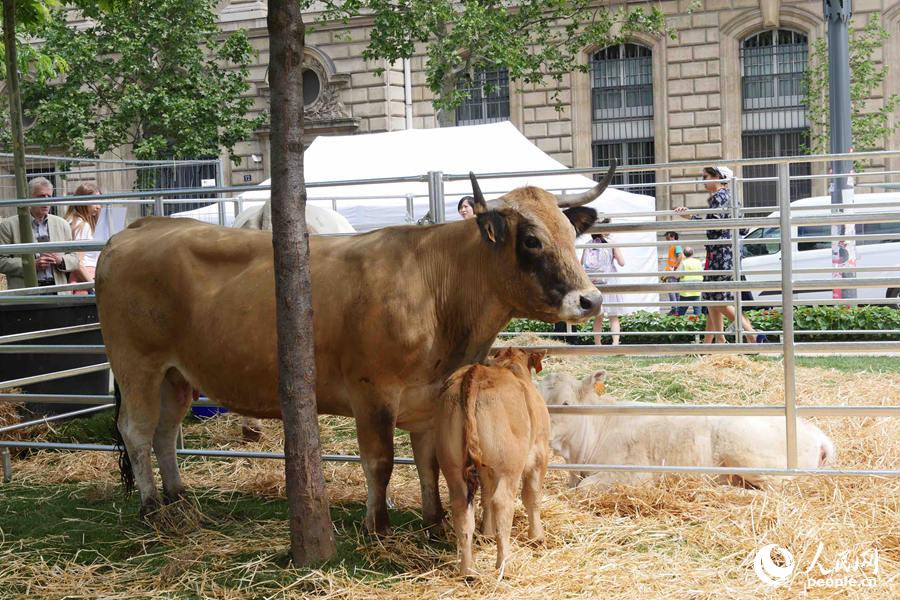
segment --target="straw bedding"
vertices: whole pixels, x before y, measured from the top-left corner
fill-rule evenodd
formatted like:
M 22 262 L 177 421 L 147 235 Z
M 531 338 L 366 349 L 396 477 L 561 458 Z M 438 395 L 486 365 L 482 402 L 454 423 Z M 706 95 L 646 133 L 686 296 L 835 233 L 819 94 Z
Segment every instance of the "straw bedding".
M 704 477 L 669 477 L 658 484 L 603 493 L 566 489 L 564 472 L 549 473 L 543 510 L 547 539 L 540 547 L 526 544 L 524 511 L 519 505 L 514 526 L 514 552 L 500 579 L 493 567 L 495 545 L 485 540 L 475 550 L 480 577 L 466 583 L 457 577 L 453 545 L 424 543 L 417 519 L 382 541 L 364 536 L 359 525 L 338 528 L 338 539 L 353 560 L 317 570 L 284 570 L 289 534 L 282 518 L 248 519 L 245 513 L 212 522 L 201 515 L 185 534 L 144 529 L 121 516 L 122 526 L 136 532 L 144 554 L 128 560 L 77 560 L 70 554 L 31 550 L 28 540 L 0 537 L 0 585 L 22 597 L 62 597 L 66 595 L 112 598 L 184 595 L 207 598 L 303 597 L 350 598 L 743 598 L 758 597 L 793 598 L 805 592 L 807 573 L 821 542 L 819 565 L 832 568 L 843 551 L 849 560 L 877 549 L 879 565 L 874 587 L 811 588 L 807 597 L 900 598 L 900 479 L 799 477 L 779 492 L 759 492 L 719 486 Z M 547 358 L 544 369 L 584 375 L 599 367 L 609 368 L 609 391 L 624 399 L 686 400 L 694 403 L 775 404 L 782 401 L 781 368 L 777 362 L 722 355 L 678 363 L 660 362 L 649 366 L 612 368 L 598 357 Z M 77 485 L 118 510 L 121 506 L 114 457 L 108 454 L 40 452 L 15 462 L 17 486 Z M 182 464 L 186 483 L 199 498 L 228 500 L 238 493 L 263 499 L 284 497 L 283 471 L 281 461 L 236 459 L 220 460 L 185 459 Z M 814 421 L 835 440 L 840 468 L 900 469 L 900 418 L 822 418 Z M 888 405 L 900 402 L 900 375 L 800 367 L 797 372 L 798 403 Z M 239 444 L 240 421 L 235 415 L 225 415 L 188 426 L 185 436 L 208 448 L 281 450 L 280 422 L 267 422 L 260 443 Z M 332 505 L 349 510 L 365 502 L 365 484 L 360 465 L 328 463 L 324 466 Z M 769 589 L 753 572 L 754 553 L 769 543 L 790 549 L 798 566 L 782 588 Z M 357 453 L 352 421 L 324 416 L 320 419 L 324 452 Z M 414 468 L 397 466 L 388 492 L 399 510 L 419 510 L 419 493 Z M 397 434 L 397 455 L 411 456 L 407 436 Z M 147 556 L 153 566 L 139 566 Z

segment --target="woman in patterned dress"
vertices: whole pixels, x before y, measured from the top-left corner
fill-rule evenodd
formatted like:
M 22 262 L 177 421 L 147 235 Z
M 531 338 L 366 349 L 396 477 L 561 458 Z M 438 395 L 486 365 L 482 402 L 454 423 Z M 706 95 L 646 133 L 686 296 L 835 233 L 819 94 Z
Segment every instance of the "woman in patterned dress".
M 704 187 L 711 194 L 707 200 L 708 208 L 717 210 L 717 212 L 706 214 L 705 219 L 731 219 L 732 198 L 727 182 L 733 178 L 733 172 L 727 166 L 704 167 L 702 178 L 705 182 Z M 734 271 L 734 260 L 732 244 L 706 245 L 706 261 L 705 270 L 720 271 Z M 733 322 L 735 318 L 735 310 L 733 305 L 708 306 L 706 332 L 723 331 L 725 316 Z M 728 291 L 702 292 L 703 301 L 734 301 L 733 293 Z M 711 229 L 706 231 L 707 240 L 730 240 L 732 236 L 732 229 Z M 755 331 L 745 316 L 741 315 L 742 326 L 749 343 L 762 341 Z M 704 275 L 704 281 L 733 281 L 733 275 L 729 274 Z M 706 333 L 703 343 L 711 343 L 714 337 L 719 343 L 725 343 L 725 338 L 723 334 Z M 683 218 L 692 219 L 701 219 L 705 217 L 688 215 L 686 207 L 679 207 L 674 210 Z

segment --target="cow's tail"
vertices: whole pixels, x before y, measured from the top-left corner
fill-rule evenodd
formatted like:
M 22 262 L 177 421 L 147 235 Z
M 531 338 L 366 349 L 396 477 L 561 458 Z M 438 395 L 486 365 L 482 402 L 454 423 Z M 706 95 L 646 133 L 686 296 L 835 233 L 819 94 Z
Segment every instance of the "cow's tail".
M 464 458 L 463 476 L 467 489 L 467 502 L 470 506 L 473 502 L 475 494 L 479 485 L 479 471 L 483 465 L 476 416 L 477 384 L 475 380 L 479 366 L 474 364 L 463 376 L 460 393 L 460 400 L 463 412 L 463 443 L 465 459 Z
M 120 479 L 126 496 L 130 496 L 133 492 L 134 488 L 134 474 L 130 458 L 119 428 L 119 418 L 122 398 L 118 382 L 114 381 L 115 412 L 114 421 L 114 432 L 115 448 L 118 453 L 118 459 L 120 474 Z

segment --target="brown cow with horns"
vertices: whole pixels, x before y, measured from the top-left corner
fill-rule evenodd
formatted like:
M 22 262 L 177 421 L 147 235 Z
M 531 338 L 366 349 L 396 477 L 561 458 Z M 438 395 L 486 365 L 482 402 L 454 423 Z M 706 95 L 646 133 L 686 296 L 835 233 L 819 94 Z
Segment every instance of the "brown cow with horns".
M 410 432 L 423 497 L 423 516 L 429 528 L 439 526 L 443 515 L 438 490 L 438 470 L 431 427 L 442 382 L 459 367 L 484 360 L 498 332 L 514 317 L 583 322 L 601 311 L 601 295 L 577 261 L 573 239 L 596 222 L 596 211 L 583 205 L 600 196 L 614 175 L 614 165 L 598 185 L 582 194 L 558 198 L 542 189 L 525 186 L 487 203 L 472 175 L 476 219 L 426 227 L 396 226 L 352 237 L 312 238 L 311 250 L 318 412 L 354 417 L 368 493 L 365 523 L 370 532 L 385 533 L 389 526 L 385 492 L 393 469 L 395 425 Z M 278 419 L 275 299 L 271 233 L 223 228 L 185 219 L 144 218 L 112 238 L 101 253 L 96 276 L 97 305 L 105 346 L 119 386 L 117 425 L 124 443 L 123 482 L 132 478 L 140 493 L 142 516 L 161 506 L 151 467 L 151 446 L 157 456 L 166 501 L 185 493 L 176 462 L 176 439 L 179 423 L 189 409 L 193 387 L 242 415 Z

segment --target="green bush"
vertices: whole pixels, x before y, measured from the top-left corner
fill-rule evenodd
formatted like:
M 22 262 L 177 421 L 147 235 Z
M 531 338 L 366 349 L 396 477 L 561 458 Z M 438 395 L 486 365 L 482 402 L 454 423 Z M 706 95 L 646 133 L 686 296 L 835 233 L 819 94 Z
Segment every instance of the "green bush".
M 794 327 L 796 331 L 813 330 L 895 330 L 897 333 L 881 334 L 799 334 L 795 336 L 796 341 L 859 341 L 900 340 L 900 310 L 884 306 L 799 306 L 794 308 Z M 621 317 L 622 344 L 657 344 L 690 343 L 705 330 L 706 316 L 674 316 L 658 312 L 640 311 Z M 748 310 L 744 312 L 756 330 L 764 332 L 782 330 L 782 315 L 780 310 L 769 309 L 765 310 Z M 524 319 L 513 319 L 504 331 L 513 332 L 553 332 L 553 324 Z M 593 320 L 575 326 L 576 331 L 591 332 L 593 325 Z M 592 336 L 586 335 L 576 338 L 579 344 L 592 344 Z M 652 335 L 629 336 L 626 332 L 660 332 Z M 768 336 L 771 341 L 780 341 L 780 335 L 772 334 Z M 604 335 L 603 344 L 609 344 L 612 339 Z M 608 321 L 604 321 L 604 331 L 609 332 Z M 681 332 L 692 332 L 696 335 L 687 335 Z
M 794 331 L 833 330 L 852 330 L 856 331 L 877 330 L 895 330 L 897 333 L 875 334 L 835 334 L 831 333 L 815 334 L 795 334 L 796 341 L 859 341 L 900 340 L 900 310 L 886 306 L 867 306 L 853 307 L 843 306 L 800 306 L 794 308 Z M 763 331 L 781 330 L 782 326 L 781 310 L 749 310 L 745 312 L 754 328 Z M 773 335 L 774 340 L 779 340 L 781 336 Z

